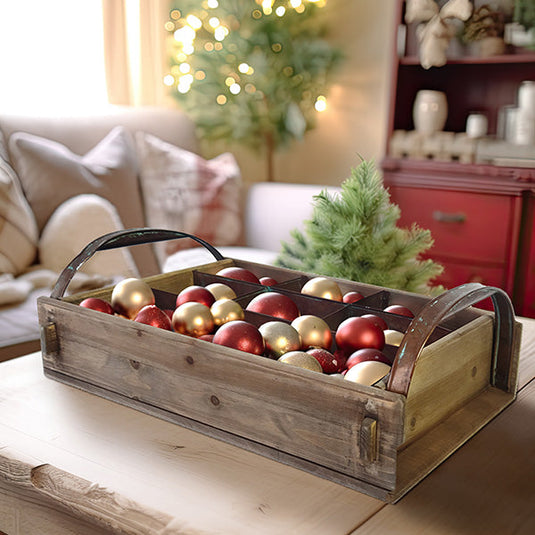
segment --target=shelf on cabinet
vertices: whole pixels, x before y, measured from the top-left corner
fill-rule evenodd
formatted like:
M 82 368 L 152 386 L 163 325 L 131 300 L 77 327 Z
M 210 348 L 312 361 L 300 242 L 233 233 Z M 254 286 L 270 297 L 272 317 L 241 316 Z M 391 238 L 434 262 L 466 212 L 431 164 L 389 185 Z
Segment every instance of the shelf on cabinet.
M 535 52 L 526 51 L 517 53 L 486 57 L 469 56 L 457 58 L 448 59 L 447 65 L 478 65 L 493 64 L 530 63 L 535 63 Z M 415 55 L 403 56 L 398 58 L 400 65 L 411 66 L 420 66 L 420 61 L 419 57 Z M 433 67 L 430 69 L 439 69 L 443 67 Z

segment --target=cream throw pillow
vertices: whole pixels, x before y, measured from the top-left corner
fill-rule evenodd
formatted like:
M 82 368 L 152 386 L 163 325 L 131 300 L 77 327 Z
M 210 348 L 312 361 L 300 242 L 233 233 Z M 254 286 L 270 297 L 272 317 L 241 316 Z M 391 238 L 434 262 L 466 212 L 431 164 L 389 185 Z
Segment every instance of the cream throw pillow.
M 124 228 L 116 209 L 109 201 L 93 194 L 86 194 L 73 197 L 59 206 L 49 219 L 41 235 L 39 246 L 39 254 L 41 267 L 59 273 L 80 253 L 85 246 L 98 237 Z M 79 270 L 85 273 L 106 276 L 136 277 L 140 276 L 130 252 L 127 248 L 122 248 L 96 252 Z
M 19 274 L 32 264 L 36 258 L 38 234 L 36 221 L 29 205 L 24 196 L 16 174 L 7 161 L 0 157 L 0 273 Z M 4 140 L 0 138 L 0 147 Z M 0 152 L 4 152 L 3 146 Z
M 241 177 L 238 165 L 232 154 L 225 153 L 211 160 L 206 160 L 196 154 L 170 144 L 150 134 L 138 132 L 136 138 L 140 163 L 140 178 L 148 226 L 182 231 L 199 237 L 214 245 L 236 245 L 241 235 L 242 224 L 241 215 Z M 185 247 L 191 247 L 196 244 L 190 240 L 177 240 L 157 244 L 156 252 L 161 266 L 170 254 Z
M 138 164 L 134 140 L 124 127 L 118 126 L 85 155 L 81 156 L 74 153 L 62 144 L 37 136 L 22 132 L 12 134 L 9 141 L 9 151 L 27 199 L 35 215 L 39 229 L 41 232 L 51 215 L 64 201 L 81 194 L 95 194 L 110 201 L 116 208 L 120 218 L 126 228 L 144 227 L 145 223 L 137 173 Z M 140 271 L 144 275 L 160 272 L 150 245 L 132 248 L 132 254 Z

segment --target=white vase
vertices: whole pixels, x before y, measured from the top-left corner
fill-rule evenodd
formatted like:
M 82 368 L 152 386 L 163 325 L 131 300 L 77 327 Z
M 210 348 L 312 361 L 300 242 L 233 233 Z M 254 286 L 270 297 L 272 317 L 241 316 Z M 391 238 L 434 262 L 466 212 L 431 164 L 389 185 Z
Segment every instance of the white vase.
M 420 133 L 426 135 L 431 135 L 436 132 L 442 131 L 446 122 L 448 111 L 447 99 L 445 93 L 439 91 L 429 90 L 419 90 L 416 96 L 413 107 L 413 118 L 415 129 Z

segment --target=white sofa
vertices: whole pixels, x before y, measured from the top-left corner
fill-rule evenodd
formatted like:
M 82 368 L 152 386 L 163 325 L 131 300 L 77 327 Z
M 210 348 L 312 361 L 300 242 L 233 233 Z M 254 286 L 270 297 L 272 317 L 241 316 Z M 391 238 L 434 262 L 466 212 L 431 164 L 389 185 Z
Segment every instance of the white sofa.
M 180 147 L 194 155 L 199 149 L 193 125 L 184 114 L 178 111 L 149 108 L 117 108 L 107 113 L 66 117 L 0 116 L 0 163 L 14 166 L 10 159 L 11 137 L 21 132 L 43 137 L 63 145 L 77 155 L 88 154 L 115 126 L 120 125 L 133 134 L 141 130 L 154 136 L 173 146 Z M 280 242 L 289 238 L 291 229 L 302 226 L 303 221 L 310 216 L 313 196 L 322 190 L 323 186 L 283 183 L 251 183 L 243 180 L 240 191 L 241 198 L 234 203 L 244 228 L 240 237 L 222 245 L 214 243 L 224 256 L 250 260 L 262 263 L 273 263 L 280 248 Z M 54 273 L 52 282 L 38 284 L 29 291 L 27 298 L 16 304 L 0 306 L 0 361 L 40 348 L 35 300 L 39 295 L 48 294 L 59 273 Z M 211 260 L 211 255 L 204 249 L 197 247 L 178 251 L 165 259 L 148 246 L 136 246 L 129 259 L 133 268 L 142 276 L 194 266 Z M 158 221 L 159 206 L 148 207 L 156 214 L 147 213 L 147 205 L 140 224 L 139 215 L 129 205 L 117 208 L 124 227 L 139 226 L 160 227 L 149 222 Z M 0 303 L 4 286 L 3 279 L 13 277 L 14 281 L 24 285 L 21 279 L 37 272 L 32 269 L 40 267 L 40 257 L 36 256 L 36 265 L 22 267 L 13 275 L 0 271 Z M 75 227 L 67 224 L 57 226 L 56 231 L 65 232 L 63 241 L 83 244 L 69 257 L 69 261 L 87 242 L 76 235 Z M 34 195 L 32 206 L 40 207 L 41 197 L 34 198 L 40 187 L 41 169 L 37 168 L 37 187 L 21 190 L 23 194 L 30 193 Z M 37 243 L 37 255 L 46 256 L 39 248 L 47 229 L 32 229 Z M 55 194 L 66 196 L 61 187 L 56 192 L 50 187 L 43 191 L 43 197 L 53 200 Z M 92 273 L 89 283 L 110 282 L 109 273 L 99 279 L 99 273 Z M 11 192 L 0 189 L 0 212 Z M 0 261 L 5 248 L 5 235 L 0 224 Z M 10 252 L 17 252 L 23 241 L 15 243 Z M 0 173 L 0 186 L 10 177 Z M 43 165 L 43 181 L 55 179 L 47 176 Z M 116 199 L 124 204 L 128 192 Z M 176 225 L 175 230 L 191 231 Z M 94 222 L 86 223 L 84 233 Z M 117 262 L 126 262 L 122 256 Z M 143 200 L 143 188 L 140 192 Z

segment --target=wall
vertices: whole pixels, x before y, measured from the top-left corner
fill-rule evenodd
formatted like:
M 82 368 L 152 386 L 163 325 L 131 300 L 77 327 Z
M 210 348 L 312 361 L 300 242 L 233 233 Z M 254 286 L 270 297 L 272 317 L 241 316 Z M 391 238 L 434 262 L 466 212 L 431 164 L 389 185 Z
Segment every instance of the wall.
M 366 159 L 374 159 L 378 165 L 383 155 L 388 115 L 388 91 L 390 80 L 390 66 L 396 1 L 392 0 L 329 0 L 325 11 L 332 34 L 330 41 L 344 50 L 345 60 L 337 75 L 328 97 L 328 110 L 320 114 L 317 128 L 307 133 L 303 141 L 293 143 L 289 150 L 278 154 L 275 164 L 275 177 L 276 181 L 339 185 L 359 162 L 359 155 Z M 264 161 L 261 155 L 251 153 L 241 148 L 233 148 L 246 181 L 260 181 L 266 178 Z

